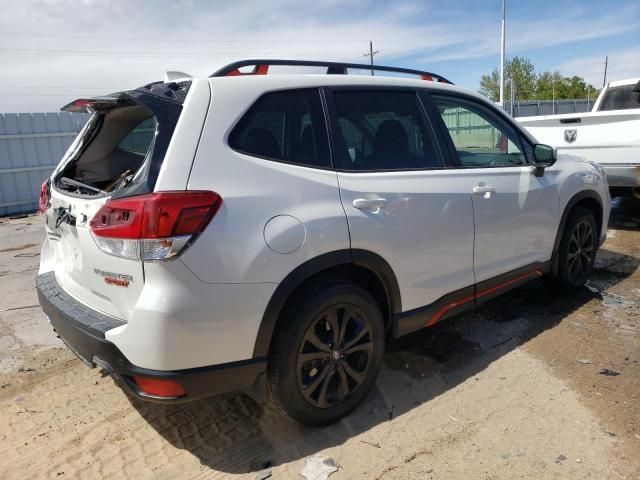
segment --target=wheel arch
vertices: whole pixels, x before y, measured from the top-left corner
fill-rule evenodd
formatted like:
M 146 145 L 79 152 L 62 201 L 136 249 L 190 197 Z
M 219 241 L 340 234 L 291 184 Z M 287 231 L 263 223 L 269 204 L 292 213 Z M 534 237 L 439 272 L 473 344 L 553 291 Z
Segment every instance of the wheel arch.
M 571 213 L 578 207 L 582 207 L 588 209 L 593 213 L 596 220 L 596 224 L 598 240 L 601 238 L 602 232 L 605 227 L 603 224 L 603 209 L 602 200 L 597 192 L 593 190 L 584 190 L 575 194 L 567 203 L 563 211 L 555 241 L 553 251 L 551 272 L 556 275 L 558 267 L 558 254 L 559 248 L 567 221 Z
M 290 300 L 300 291 L 315 282 L 328 278 L 338 278 L 350 280 L 366 287 L 374 296 L 381 306 L 385 320 L 385 328 L 389 331 L 394 315 L 402 310 L 399 286 L 395 274 L 389 264 L 380 256 L 370 251 L 357 249 L 344 249 L 323 254 L 305 262 L 289 273 L 276 289 L 268 303 L 259 328 L 254 347 L 253 357 L 264 357 L 268 356 L 272 339 L 282 312 Z

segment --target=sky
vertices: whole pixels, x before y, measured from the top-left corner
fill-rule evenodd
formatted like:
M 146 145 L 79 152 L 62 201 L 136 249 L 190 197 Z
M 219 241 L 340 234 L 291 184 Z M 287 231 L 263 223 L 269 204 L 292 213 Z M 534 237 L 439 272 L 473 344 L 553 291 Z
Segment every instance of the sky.
M 180 70 L 196 76 L 207 76 L 225 64 L 244 58 L 290 58 L 358 62 L 368 62 L 369 39 L 373 42 L 376 63 L 433 71 L 464 87 L 477 90 L 481 76 L 499 66 L 501 0 L 241 0 L 225 1 L 169 0 L 0 0 L 0 112 L 54 111 L 76 98 L 134 88 L 162 78 L 166 70 Z M 614 80 L 640 76 L 640 0 L 507 0 L 507 56 L 527 56 L 538 70 L 559 70 L 564 76 L 581 75 L 598 88 L 602 86 L 605 56 L 609 56 L 608 80 Z

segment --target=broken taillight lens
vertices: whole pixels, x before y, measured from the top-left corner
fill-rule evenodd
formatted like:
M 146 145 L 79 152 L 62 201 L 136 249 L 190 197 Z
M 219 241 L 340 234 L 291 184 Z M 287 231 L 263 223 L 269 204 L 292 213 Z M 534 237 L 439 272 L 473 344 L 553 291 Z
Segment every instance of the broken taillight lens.
M 223 200 L 217 193 L 206 191 L 183 191 L 179 192 L 159 192 L 136 196 L 109 200 L 95 215 L 90 222 L 91 231 L 98 246 L 101 250 L 112 255 L 137 260 L 164 260 L 178 256 L 205 228 L 221 206 Z

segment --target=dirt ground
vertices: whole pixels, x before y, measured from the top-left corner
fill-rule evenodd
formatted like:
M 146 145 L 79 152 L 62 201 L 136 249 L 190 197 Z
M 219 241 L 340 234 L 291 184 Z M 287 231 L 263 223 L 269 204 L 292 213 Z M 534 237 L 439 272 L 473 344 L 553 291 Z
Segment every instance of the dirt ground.
M 40 217 L 0 220 L 0 479 L 65 478 L 207 479 L 233 477 L 254 479 L 259 469 L 271 464 L 274 479 L 298 478 L 306 457 L 317 454 L 333 458 L 341 467 L 330 479 L 640 479 L 640 305 L 640 202 L 616 201 L 607 241 L 599 254 L 595 271 L 587 287 L 571 295 L 549 292 L 537 281 L 490 302 L 478 310 L 392 344 L 374 391 L 356 412 L 335 426 L 323 429 L 304 428 L 282 417 L 269 405 L 260 405 L 243 395 L 228 395 L 179 406 L 155 405 L 129 398 L 97 369 L 88 369 L 57 340 L 37 304 L 34 283 L 42 234 Z

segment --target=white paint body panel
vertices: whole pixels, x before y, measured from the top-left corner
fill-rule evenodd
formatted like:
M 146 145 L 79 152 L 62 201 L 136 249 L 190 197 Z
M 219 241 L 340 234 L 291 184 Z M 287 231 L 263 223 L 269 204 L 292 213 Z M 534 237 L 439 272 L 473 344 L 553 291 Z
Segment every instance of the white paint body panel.
M 397 277 L 401 295 L 402 309 L 406 311 L 432 303 L 447 293 L 473 285 L 473 244 L 474 236 L 471 197 L 457 170 L 382 172 L 378 173 L 338 173 L 344 207 L 349 221 L 352 248 L 368 250 L 378 254 L 388 262 Z M 384 198 L 388 203 L 384 208 L 366 211 L 355 208 L 353 202 L 359 198 Z
M 344 211 L 341 206 L 336 172 L 282 163 L 248 156 L 234 151 L 227 145 L 227 137 L 234 124 L 263 92 L 267 82 L 281 87 L 281 83 L 265 76 L 259 86 L 256 82 L 246 82 L 244 78 L 212 78 L 211 112 L 225 112 L 220 115 L 209 115 L 187 188 L 195 190 L 206 189 L 215 191 L 223 197 L 223 205 L 201 237 L 182 257 L 183 262 L 205 283 L 245 283 L 280 282 L 293 270 L 307 260 L 325 253 L 349 248 L 349 233 Z M 277 253 L 266 244 L 263 231 L 269 220 L 278 215 L 288 215 L 300 220 L 306 232 L 306 239 L 300 247 L 288 254 Z M 299 226 L 292 222 L 292 236 L 299 237 Z M 256 322 L 256 335 L 259 324 L 260 317 Z M 278 235 L 287 236 L 282 230 Z
M 211 95 L 208 80 L 193 80 L 175 129 L 160 170 L 155 189 L 157 191 L 185 190 L 200 138 L 200 134 L 208 111 Z
M 55 271 L 56 281 L 66 292 L 77 300 L 107 315 L 129 321 L 144 283 L 143 263 L 109 255 L 98 248 L 91 233 L 88 222 L 106 201 L 106 198 L 96 199 L 76 198 L 65 195 L 51 188 L 51 205 L 45 216 L 45 227 L 47 237 L 43 246 L 40 273 Z M 100 271 L 116 273 L 132 277 L 128 288 L 107 284 L 103 276 L 96 273 L 96 269 Z M 71 208 L 71 213 L 76 216 L 77 222 L 75 227 L 63 223 L 56 228 L 55 208 Z
M 253 284 L 207 284 L 199 280 L 180 260 L 145 264 L 145 285 L 140 295 L 134 312 L 128 324 L 106 332 L 105 337 L 119 348 L 129 361 L 140 367 L 158 370 L 174 370 L 213 365 L 251 358 L 257 332 L 257 325 L 277 285 L 273 283 Z
M 610 214 L 611 206 L 611 198 L 609 194 L 609 186 L 602 168 L 591 163 L 581 157 L 560 152 L 556 163 L 545 171 L 545 175 L 549 174 L 555 176 L 559 194 L 559 198 L 560 212 L 564 212 L 568 204 L 575 195 L 585 191 L 597 193 L 602 202 L 603 214 L 601 241 L 604 241 L 605 236 Z
M 477 168 L 460 170 L 468 192 L 473 192 L 474 187 L 494 188 L 496 192 L 472 193 L 475 231 L 474 268 L 477 283 L 532 263 L 548 261 L 551 257 L 561 213 L 559 209 L 559 198 L 555 173 L 548 171 L 541 177 L 536 177 L 530 165 L 521 167 Z

